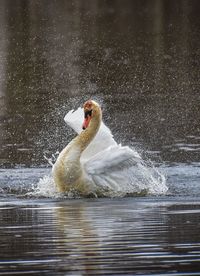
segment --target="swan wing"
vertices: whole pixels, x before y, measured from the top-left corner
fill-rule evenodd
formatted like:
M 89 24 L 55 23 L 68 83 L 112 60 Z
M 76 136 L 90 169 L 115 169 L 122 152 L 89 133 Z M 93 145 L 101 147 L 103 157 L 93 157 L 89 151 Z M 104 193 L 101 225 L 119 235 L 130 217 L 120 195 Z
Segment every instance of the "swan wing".
M 130 167 L 134 166 L 137 162 L 142 160 L 139 154 L 131 149 L 127 146 L 115 145 L 117 146 L 111 146 L 97 154 L 84 163 L 84 167 L 88 174 L 92 175 L 103 174 L 115 171 L 119 172 Z
M 99 130 L 97 134 L 86 149 L 84 151 L 81 157 L 82 160 L 88 160 L 93 156 L 111 146 L 116 146 L 117 144 L 113 137 L 113 136 L 109 128 L 102 122 Z M 82 128 L 82 124 L 84 116 L 84 112 L 82 107 L 81 109 L 80 106 L 76 111 L 72 110 L 67 113 L 64 119 L 67 124 L 76 132 L 79 134 L 83 131 Z
M 82 108 L 79 107 L 75 112 L 73 109 L 71 110 L 65 115 L 64 120 L 67 124 L 68 125 L 77 133 L 78 133 L 79 135 L 82 130 L 82 122 L 84 117 L 84 113 Z
M 146 194 L 147 192 L 151 194 L 158 194 L 166 192 L 167 188 L 161 174 L 154 168 L 147 165 L 137 152 L 127 147 L 118 146 L 112 146 L 101 152 L 96 155 L 84 164 L 82 164 L 89 182 L 93 183 L 95 189 L 97 194 L 107 196 L 116 196 L 130 194 Z
M 131 182 L 137 183 L 134 185 L 138 185 L 138 192 L 140 189 L 140 183 L 139 179 L 141 176 L 139 175 L 138 164 L 141 164 L 142 160 L 138 153 L 128 147 L 123 147 L 119 145 L 115 146 L 112 146 L 99 153 L 94 156 L 89 160 L 83 164 L 84 169 L 89 180 L 96 186 L 96 190 L 102 192 L 105 196 L 105 191 L 114 191 L 117 193 L 127 193 L 127 191 L 132 190 Z

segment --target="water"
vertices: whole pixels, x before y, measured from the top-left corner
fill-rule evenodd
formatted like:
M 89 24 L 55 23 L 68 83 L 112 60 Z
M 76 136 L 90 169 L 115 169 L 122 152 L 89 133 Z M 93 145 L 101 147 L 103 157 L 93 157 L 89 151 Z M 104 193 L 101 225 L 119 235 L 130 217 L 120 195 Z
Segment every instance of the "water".
M 20 1 L 2 0 L 0 4 L 0 146 L 0 275 L 185 275 L 200 275 L 200 188 L 200 130 L 199 119 L 200 115 L 199 100 L 200 77 L 199 62 L 199 22 L 200 3 L 196 0 L 162 1 L 157 0 L 147 1 L 58 1 Z M 75 109 L 90 97 L 101 103 L 103 110 L 103 119 L 112 131 L 117 142 L 131 147 L 138 151 L 147 163 L 151 160 L 156 168 L 165 176 L 168 190 L 165 194 L 158 196 L 151 195 L 136 197 L 71 199 L 56 195 L 49 185 L 48 177 L 51 169 L 44 155 L 48 158 L 60 150 L 74 137 L 74 133 L 63 121 L 64 115 L 73 108 Z
M 181 198 L 175 200 L 164 198 L 151 199 L 125 198 L 127 199 L 71 200 L 66 201 L 38 200 L 28 200 L 20 201 L 12 200 L 1 201 L 1 221 L 4 220 L 4 224 L 1 228 L 1 270 L 0 275 L 131 275 L 199 275 L 200 247 L 199 238 L 200 222 L 199 224 L 200 205 L 198 200 Z

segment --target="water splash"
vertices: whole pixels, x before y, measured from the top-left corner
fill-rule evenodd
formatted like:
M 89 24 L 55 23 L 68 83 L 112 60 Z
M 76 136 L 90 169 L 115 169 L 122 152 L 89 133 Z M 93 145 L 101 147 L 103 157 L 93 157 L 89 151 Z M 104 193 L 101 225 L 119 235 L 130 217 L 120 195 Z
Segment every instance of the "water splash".
M 1 170 L 0 179 L 0 189 L 1 193 L 0 197 L 13 196 L 23 198 L 38 198 L 42 197 L 53 198 L 77 198 L 82 197 L 74 188 L 67 193 L 58 193 L 49 168 L 18 168 L 7 170 Z M 91 197 L 116 197 L 133 196 L 156 195 L 161 195 L 167 192 L 166 180 L 163 174 L 159 172 L 159 170 L 152 165 L 145 162 L 142 160 L 135 166 L 130 169 L 124 169 L 121 180 L 117 186 L 110 183 L 101 182 L 100 185 L 94 187 L 93 192 L 87 195 Z M 123 181 L 123 175 L 126 175 L 127 182 Z
M 120 178 L 117 185 L 111 182 L 102 181 L 96 185 L 90 187 L 90 191 L 88 193 L 87 197 L 113 197 L 136 196 L 159 195 L 167 194 L 166 193 L 168 190 L 166 183 L 166 179 L 164 175 L 155 167 L 149 162 L 145 162 L 142 158 L 138 159 L 138 153 L 134 150 L 136 157 L 137 161 L 136 165 L 127 169 L 125 167 L 121 174 L 121 181 Z M 78 190 L 72 189 L 67 193 L 59 193 L 56 191 L 56 187 L 51 174 L 46 175 L 39 180 L 35 188 L 31 193 L 29 192 L 29 196 L 40 197 L 63 198 L 78 198 L 82 197 Z
M 27 195 L 35 197 L 58 197 L 55 186 L 53 180 L 52 176 L 50 175 L 45 175 L 39 180 L 36 186 L 32 192 L 27 193 Z

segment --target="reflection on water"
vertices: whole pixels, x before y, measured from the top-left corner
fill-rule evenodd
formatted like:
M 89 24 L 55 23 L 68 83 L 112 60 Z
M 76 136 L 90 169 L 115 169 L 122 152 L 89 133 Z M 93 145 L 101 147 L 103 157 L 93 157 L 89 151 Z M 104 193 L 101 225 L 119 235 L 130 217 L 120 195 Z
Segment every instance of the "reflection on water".
M 188 200 L 165 200 L 161 199 L 147 200 L 140 199 L 104 200 L 82 200 L 59 202 L 46 201 L 41 202 L 37 201 L 19 203 L 15 202 L 1 202 L 1 211 L 0 215 L 1 229 L 0 260 L 1 270 L 0 275 L 20 274 L 37 275 L 139 275 L 163 275 L 167 272 L 171 275 L 198 275 L 199 271 L 200 252 L 199 235 L 200 226 L 199 222 L 200 210 L 199 203 Z
M 74 136 L 64 125 L 63 119 L 65 112 L 81 104 L 89 97 L 94 97 L 102 103 L 104 110 L 104 119 L 110 126 L 119 142 L 133 146 L 145 148 L 167 161 L 198 161 L 200 137 L 199 132 L 199 19 L 200 2 L 196 0 L 164 1 L 111 1 L 91 1 L 87 2 L 79 1 L 25 1 L 19 0 L 15 6 L 11 0 L 2 0 L 0 4 L 0 32 L 1 36 L 0 49 L 1 62 L 0 71 L 0 114 L 1 134 L 0 138 L 1 146 L 0 151 L 1 165 L 8 167 L 19 164 L 30 165 L 40 165 L 45 163 L 43 156 L 44 152 L 51 153 L 61 149 Z M 176 147 L 180 142 L 184 147 Z

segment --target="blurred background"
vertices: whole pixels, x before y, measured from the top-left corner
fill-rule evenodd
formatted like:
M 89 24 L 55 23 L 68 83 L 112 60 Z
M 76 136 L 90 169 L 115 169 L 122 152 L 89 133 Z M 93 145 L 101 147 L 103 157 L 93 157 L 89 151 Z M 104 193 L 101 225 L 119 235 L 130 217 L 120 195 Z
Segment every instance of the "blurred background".
M 0 0 L 0 166 L 6 168 L 17 167 L 48 166 L 44 156 L 49 156 L 63 148 L 75 135 L 64 122 L 63 118 L 68 111 L 81 105 L 90 97 L 101 103 L 103 110 L 103 119 L 112 131 L 117 142 L 134 147 L 145 156 L 153 160 L 172 164 L 178 162 L 191 163 L 199 161 L 200 143 L 200 46 L 200 1 L 196 0 L 95 0 L 82 1 L 78 0 L 67 1 L 61 0 L 50 1 L 26 0 Z

